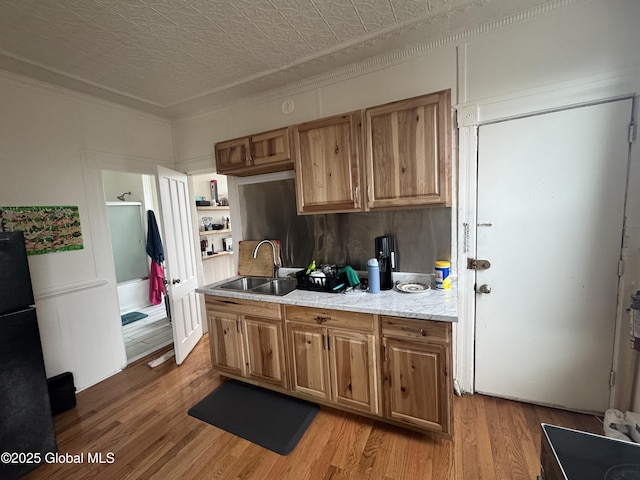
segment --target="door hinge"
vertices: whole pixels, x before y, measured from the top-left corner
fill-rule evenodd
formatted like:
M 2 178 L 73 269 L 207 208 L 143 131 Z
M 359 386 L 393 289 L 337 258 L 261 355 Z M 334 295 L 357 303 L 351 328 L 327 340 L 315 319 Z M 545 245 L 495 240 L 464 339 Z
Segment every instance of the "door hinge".
M 609 386 L 612 387 L 615 385 L 616 376 L 616 372 L 613 370 L 611 370 L 610 373 L 609 382 Z
M 624 273 L 624 260 L 622 259 L 620 259 L 618 265 L 618 276 L 621 277 Z
M 628 143 L 633 143 L 635 140 L 635 125 L 633 122 L 629 124 L 628 141 Z
M 480 259 L 468 258 L 467 261 L 467 269 L 476 270 L 484 270 L 489 269 L 491 265 L 489 261 L 484 259 Z

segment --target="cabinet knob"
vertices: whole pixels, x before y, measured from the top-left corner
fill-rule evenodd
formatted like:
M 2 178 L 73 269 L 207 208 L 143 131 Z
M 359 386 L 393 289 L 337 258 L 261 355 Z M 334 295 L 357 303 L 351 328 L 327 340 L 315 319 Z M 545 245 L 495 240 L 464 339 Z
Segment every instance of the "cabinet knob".
M 491 288 L 489 285 L 485 284 L 482 285 L 476 288 L 476 293 L 479 293 L 488 294 L 491 292 Z

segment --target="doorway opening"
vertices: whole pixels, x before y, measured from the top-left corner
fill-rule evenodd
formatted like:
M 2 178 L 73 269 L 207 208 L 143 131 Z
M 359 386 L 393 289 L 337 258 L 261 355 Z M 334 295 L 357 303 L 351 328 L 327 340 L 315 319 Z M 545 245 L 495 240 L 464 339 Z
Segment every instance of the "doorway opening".
M 153 176 L 110 171 L 102 171 L 104 196 L 107 208 L 108 221 L 116 273 L 117 291 L 122 322 L 122 330 L 128 365 L 137 360 L 173 343 L 172 325 L 168 316 L 164 296 L 160 304 L 153 305 L 150 299 L 149 288 L 149 279 L 150 259 L 146 253 L 147 210 L 157 211 L 158 202 L 155 187 L 155 180 Z

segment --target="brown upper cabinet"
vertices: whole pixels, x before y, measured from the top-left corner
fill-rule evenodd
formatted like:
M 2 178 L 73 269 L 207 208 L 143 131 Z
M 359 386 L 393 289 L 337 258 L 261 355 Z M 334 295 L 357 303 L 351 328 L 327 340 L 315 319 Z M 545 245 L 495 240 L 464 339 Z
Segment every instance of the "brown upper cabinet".
M 301 124 L 292 128 L 293 152 L 296 175 L 297 209 L 299 214 L 327 213 L 427 206 L 451 206 L 450 89 L 439 92 Z
M 290 152 L 290 139 L 289 128 L 283 128 L 246 137 L 220 142 L 215 145 L 216 165 L 217 173 L 229 175 L 244 176 L 289 170 L 293 168 Z
M 404 100 L 366 109 L 365 114 L 365 125 L 366 201 L 365 210 L 384 208 L 451 204 L 451 181 L 450 112 L 451 108 L 450 89 L 431 94 Z
M 297 213 L 302 214 L 331 213 L 428 206 L 451 206 L 451 139 L 450 122 L 451 108 L 450 89 L 434 93 L 304 123 L 290 127 L 215 144 L 217 172 L 223 174 L 243 176 L 295 169 Z M 294 147 L 290 152 L 290 137 Z
M 362 210 L 360 182 L 361 171 L 360 167 L 361 145 L 362 112 L 358 111 L 309 122 L 294 126 L 292 130 L 294 164 L 295 162 L 297 208 L 299 214 L 355 211 Z

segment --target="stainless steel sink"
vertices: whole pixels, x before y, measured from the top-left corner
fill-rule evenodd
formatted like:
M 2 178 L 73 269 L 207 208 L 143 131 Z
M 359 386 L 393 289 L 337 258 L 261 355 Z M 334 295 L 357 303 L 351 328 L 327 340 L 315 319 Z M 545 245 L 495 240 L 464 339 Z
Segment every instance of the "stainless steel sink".
M 252 289 L 253 292 L 257 293 L 281 296 L 288 294 L 296 288 L 297 284 L 296 280 L 283 278 L 281 279 L 276 279 Z
M 241 291 L 280 296 L 284 296 L 292 291 L 296 288 L 297 283 L 295 279 L 283 278 L 274 279 L 269 277 L 242 277 L 217 286 L 213 288 L 217 289 L 221 289 Z
M 217 288 L 235 290 L 244 291 L 248 291 L 254 289 L 254 288 L 267 283 L 273 279 L 266 277 L 241 277 L 243 278 L 236 279 L 216 287 Z

